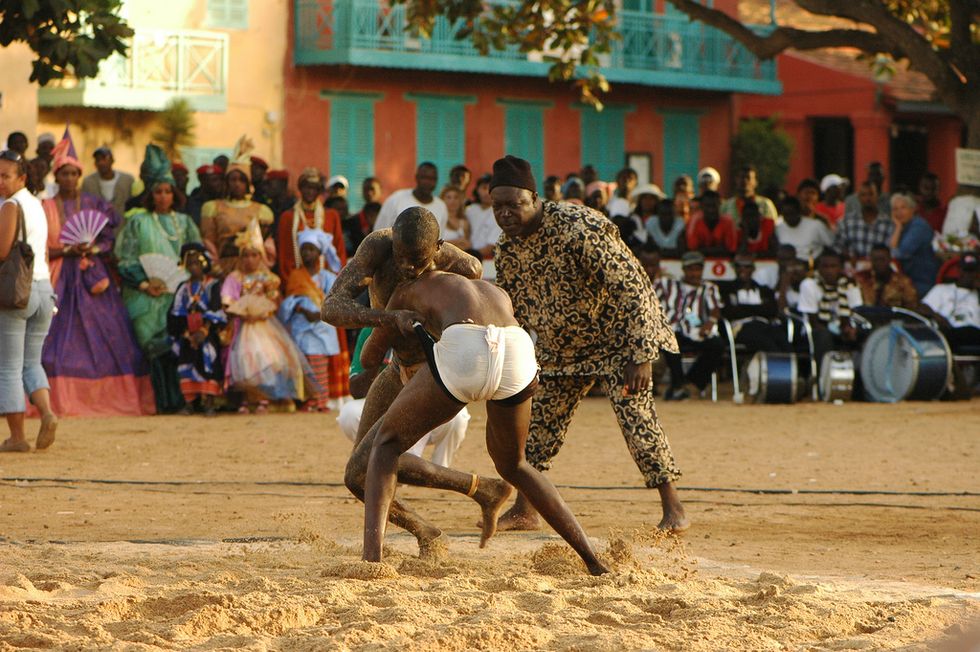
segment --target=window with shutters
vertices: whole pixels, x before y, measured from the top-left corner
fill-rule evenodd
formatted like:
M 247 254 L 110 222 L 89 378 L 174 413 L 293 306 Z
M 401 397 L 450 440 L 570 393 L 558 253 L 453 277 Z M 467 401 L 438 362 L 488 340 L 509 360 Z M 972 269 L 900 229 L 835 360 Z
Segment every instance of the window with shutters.
M 662 181 L 664 189 L 671 188 L 674 181 L 684 173 L 695 179 L 699 168 L 700 152 L 700 111 L 662 111 L 663 121 L 663 141 L 664 175 Z
M 228 29 L 248 29 L 248 0 L 207 0 L 207 24 L 212 27 Z
M 607 181 L 614 180 L 618 171 L 625 166 L 625 117 L 632 107 L 608 106 L 600 113 L 591 107 L 581 107 L 581 166 L 591 165 L 596 169 L 599 179 Z
M 529 162 L 540 190 L 544 179 L 544 148 L 543 111 L 547 104 L 529 104 L 514 102 L 500 101 L 505 108 L 505 153 L 523 158 Z
M 467 97 L 435 96 L 428 96 L 420 94 L 410 94 L 406 97 L 415 101 L 417 118 L 416 130 L 417 163 L 432 162 L 437 166 L 440 187 L 448 182 L 449 172 L 454 165 L 465 164 L 465 105 L 473 102 L 474 98 Z
M 346 176 L 350 184 L 348 199 L 351 212 L 359 211 L 362 199 L 360 189 L 364 179 L 374 175 L 374 104 L 379 97 L 365 97 L 361 96 L 347 97 L 339 94 L 330 97 L 330 159 L 328 176 L 341 175 Z

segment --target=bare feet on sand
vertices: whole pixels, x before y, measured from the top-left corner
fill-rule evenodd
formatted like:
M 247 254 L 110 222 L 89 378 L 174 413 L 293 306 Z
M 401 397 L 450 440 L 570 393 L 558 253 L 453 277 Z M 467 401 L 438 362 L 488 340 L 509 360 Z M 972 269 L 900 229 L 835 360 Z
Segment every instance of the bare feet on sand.
M 496 528 L 501 531 L 521 531 L 538 530 L 542 528 L 542 521 L 538 514 L 526 499 L 519 493 L 515 504 L 500 517 Z
M 448 549 L 445 539 L 442 535 L 442 531 L 437 528 L 433 527 L 425 530 L 417 536 L 419 548 L 419 558 L 431 561 L 437 561 L 445 557 Z
M 42 417 L 40 429 L 36 441 L 35 446 L 36 450 L 43 450 L 48 448 L 54 443 L 58 424 L 58 420 L 56 416 L 52 414 Z
M 16 441 L 10 438 L 9 438 L 0 445 L 0 452 L 30 452 L 31 448 L 29 443 L 24 440 L 20 440 Z
M 690 528 L 690 521 L 686 516 L 682 508 L 679 510 L 665 510 L 664 515 L 658 526 L 659 529 L 674 534 L 678 534 L 683 532 Z
M 480 548 L 485 547 L 487 540 L 495 534 L 498 528 L 498 520 L 500 513 L 513 490 L 511 486 L 503 480 L 487 478 L 481 478 L 478 490 L 473 498 L 481 507 L 482 516 L 480 524 L 481 530 Z

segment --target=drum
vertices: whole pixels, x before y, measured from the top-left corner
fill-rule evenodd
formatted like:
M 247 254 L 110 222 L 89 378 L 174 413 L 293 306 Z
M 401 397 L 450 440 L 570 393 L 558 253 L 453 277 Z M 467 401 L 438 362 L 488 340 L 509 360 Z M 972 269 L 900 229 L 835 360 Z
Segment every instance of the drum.
M 757 352 L 747 365 L 742 375 L 742 386 L 746 389 L 747 401 L 757 403 L 793 403 L 802 398 L 805 391 L 805 385 L 799 377 L 796 353 L 777 353 Z
M 907 324 L 896 321 L 876 329 L 868 337 L 861 355 L 860 369 L 866 394 L 869 400 L 880 402 L 895 402 L 903 400 L 933 400 L 939 398 L 949 385 L 952 373 L 953 357 L 947 342 L 940 332 L 925 324 Z
M 832 351 L 825 353 L 820 367 L 819 382 L 819 393 L 822 400 L 830 402 L 849 400 L 852 396 L 855 374 L 853 358 L 850 353 L 843 351 Z

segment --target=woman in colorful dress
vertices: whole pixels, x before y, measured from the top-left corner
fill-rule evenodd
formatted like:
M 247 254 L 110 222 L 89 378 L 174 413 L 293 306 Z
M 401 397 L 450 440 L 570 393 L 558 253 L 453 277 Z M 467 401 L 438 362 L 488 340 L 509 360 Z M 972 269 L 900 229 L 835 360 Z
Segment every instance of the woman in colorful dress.
M 244 393 L 244 399 L 239 409 L 239 413 L 247 413 L 253 408 L 259 413 L 267 413 L 270 400 L 282 403 L 288 408 L 294 408 L 293 400 L 303 400 L 305 396 L 304 375 L 309 368 L 300 352 L 276 317 L 280 292 L 280 279 L 268 269 L 264 259 L 264 245 L 258 221 L 254 219 L 250 226 L 235 240 L 240 252 L 237 268 L 225 277 L 221 291 L 222 304 L 226 313 L 231 317 L 234 334 L 228 353 L 226 380 L 228 386 Z
M 56 196 L 42 203 L 48 222 L 48 251 L 52 281 L 58 300 L 58 307 L 43 349 L 42 362 L 51 384 L 51 401 L 57 413 L 64 416 L 138 415 L 154 413 L 153 392 L 146 363 L 138 345 L 118 287 L 109 272 L 105 259 L 112 252 L 115 235 L 121 221 L 111 205 L 102 198 L 78 191 L 82 165 L 69 153 L 70 141 L 66 138 L 54 150 L 54 175 L 59 189 Z M 79 222 L 82 211 L 88 216 L 102 215 L 107 222 L 91 241 L 65 245 L 62 240 L 83 232 L 73 228 Z
M 149 190 L 145 209 L 130 215 L 116 241 L 115 250 L 120 274 L 123 280 L 122 298 L 132 321 L 137 340 L 149 363 L 157 410 L 161 413 L 173 412 L 183 407 L 184 401 L 178 382 L 177 360 L 172 351 L 172 342 L 167 330 L 167 319 L 173 300 L 172 290 L 164 279 L 148 276 L 140 257 L 148 254 L 158 254 L 170 259 L 175 267 L 179 264 L 181 248 L 186 244 L 200 241 L 200 232 L 189 217 L 173 209 L 175 183 L 170 171 L 170 162 L 161 148 L 147 144 L 144 166 L 144 180 Z
M 174 341 L 173 350 L 177 357 L 180 389 L 186 403 L 182 413 L 188 415 L 193 414 L 195 401 L 200 400 L 205 416 L 215 416 L 214 398 L 221 396 L 224 376 L 220 337 L 227 320 L 221 306 L 220 281 L 210 276 L 211 265 L 203 245 L 196 243 L 183 245 L 181 252 L 182 263 L 190 278 L 179 285 L 174 295 L 174 301 L 168 319 L 168 332 Z

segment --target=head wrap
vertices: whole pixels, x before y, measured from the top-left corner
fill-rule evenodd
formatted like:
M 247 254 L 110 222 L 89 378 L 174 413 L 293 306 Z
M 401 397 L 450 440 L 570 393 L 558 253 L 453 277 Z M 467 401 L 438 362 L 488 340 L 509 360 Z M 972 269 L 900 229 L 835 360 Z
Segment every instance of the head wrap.
M 235 239 L 235 244 L 238 248 L 240 253 L 248 249 L 253 249 L 264 254 L 264 241 L 257 218 L 253 218 L 250 222 L 247 228 L 238 234 Z
M 172 165 L 171 171 L 181 170 L 185 172 L 188 172 L 188 168 L 181 162 L 174 162 Z
M 260 157 L 256 156 L 250 156 L 249 158 L 251 166 L 255 166 L 262 167 L 268 169 L 269 165 L 265 160 Z
M 269 170 L 266 175 L 266 178 L 270 180 L 281 180 L 288 181 L 289 176 L 289 172 L 284 169 L 277 169 L 273 170 Z
M 490 183 L 490 191 L 498 186 L 508 186 L 525 189 L 537 193 L 537 185 L 529 163 L 525 160 L 511 155 L 506 156 L 494 162 L 492 177 Z
M 328 263 L 328 267 L 332 270 L 339 270 L 341 266 L 341 262 L 335 248 L 332 243 L 334 237 L 317 228 L 308 228 L 299 232 L 297 236 L 297 241 L 299 248 L 304 244 L 311 244 L 317 248 Z
M 188 256 L 196 256 L 201 263 L 206 274 L 211 271 L 211 263 L 205 247 L 201 243 L 194 243 L 187 243 L 182 246 L 180 252 L 180 256 L 181 264 L 185 266 Z
M 221 174 L 221 169 L 219 166 L 211 164 L 200 165 L 196 170 L 196 173 L 199 177 L 211 174 Z
M 319 185 L 322 180 L 322 176 L 319 170 L 315 167 L 305 167 L 302 171 L 297 180 L 297 187 L 305 183 L 313 183 Z
M 79 161 L 70 152 L 71 146 L 71 142 L 68 138 L 64 138 L 58 143 L 52 151 L 53 161 L 52 169 L 54 173 L 66 165 L 70 165 L 76 168 L 81 173 L 82 167 Z
M 249 181 L 251 181 L 251 159 L 250 152 L 254 149 L 254 145 L 251 139 L 246 135 L 242 135 L 236 143 L 228 168 L 225 174 L 229 174 L 233 171 L 237 171 L 242 172 Z
M 171 171 L 171 164 L 163 149 L 154 144 L 148 144 L 146 147 L 144 160 L 140 168 L 140 175 L 148 189 L 152 189 L 156 184 L 163 183 L 175 184 Z

